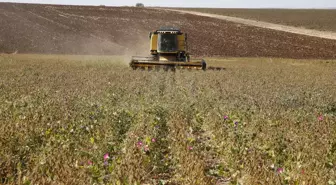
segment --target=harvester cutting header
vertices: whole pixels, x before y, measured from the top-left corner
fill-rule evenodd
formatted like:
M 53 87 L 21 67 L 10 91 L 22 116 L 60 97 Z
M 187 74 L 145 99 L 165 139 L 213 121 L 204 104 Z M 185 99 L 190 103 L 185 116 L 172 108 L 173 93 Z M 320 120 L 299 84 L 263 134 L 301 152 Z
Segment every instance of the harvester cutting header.
M 166 70 L 185 69 L 189 69 L 206 70 L 207 66 L 206 62 L 202 59 L 197 61 L 190 61 L 190 57 L 187 51 L 187 33 L 182 33 L 180 29 L 171 27 L 162 27 L 160 29 L 150 33 L 150 52 L 151 56 L 147 57 L 137 56 L 133 56 L 129 66 L 135 69 L 158 69 L 162 68 Z M 220 70 L 223 68 L 214 68 Z

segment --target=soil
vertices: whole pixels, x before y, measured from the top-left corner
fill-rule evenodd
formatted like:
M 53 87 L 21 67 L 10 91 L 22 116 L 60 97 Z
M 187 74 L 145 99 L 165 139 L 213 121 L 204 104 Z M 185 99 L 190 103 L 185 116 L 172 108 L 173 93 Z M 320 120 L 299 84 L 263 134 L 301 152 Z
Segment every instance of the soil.
M 246 19 L 242 18 L 227 16 L 223 15 L 219 15 L 208 13 L 203 13 L 194 11 L 178 10 L 170 9 L 166 9 L 168 10 L 177 12 L 182 13 L 186 13 L 201 16 L 210 17 L 224 20 L 241 24 L 253 26 L 263 28 L 271 29 L 273 30 L 286 32 L 298 34 L 315 37 L 324 38 L 334 40 L 336 40 L 336 32 L 325 31 L 321 31 L 297 27 L 271 23 L 262 21 Z
M 271 57 L 305 59 L 311 58 L 336 59 L 336 41 L 332 40 L 278 31 L 231 22 L 220 19 L 176 12 L 160 9 L 125 7 L 83 6 L 45 5 L 28 4 L 0 3 L 0 53 L 31 53 L 54 54 L 79 54 L 102 55 L 149 55 L 149 42 L 148 38 L 149 32 L 164 26 L 171 26 L 178 27 L 188 34 L 189 50 L 192 55 L 214 57 L 218 56 L 225 57 Z

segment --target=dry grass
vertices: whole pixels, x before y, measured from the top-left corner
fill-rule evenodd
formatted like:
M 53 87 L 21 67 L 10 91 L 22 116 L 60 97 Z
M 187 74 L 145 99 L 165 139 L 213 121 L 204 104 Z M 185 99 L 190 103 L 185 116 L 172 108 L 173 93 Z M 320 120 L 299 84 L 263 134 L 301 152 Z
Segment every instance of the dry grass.
M 0 184 L 179 184 L 291 184 L 335 184 L 336 146 L 336 112 L 335 61 L 312 61 L 277 59 L 208 59 L 214 65 L 222 65 L 229 68 L 225 71 L 217 71 L 197 72 L 193 71 L 163 72 L 131 71 L 120 57 L 51 56 L 20 55 L 1 55 L 0 63 Z M 106 153 L 110 157 L 104 159 Z
M 326 31 L 336 31 L 336 10 L 310 9 L 233 9 L 211 8 L 188 8 L 185 10 L 200 11 L 198 12 L 210 13 L 250 19 L 268 22 L 281 24 L 312 29 Z

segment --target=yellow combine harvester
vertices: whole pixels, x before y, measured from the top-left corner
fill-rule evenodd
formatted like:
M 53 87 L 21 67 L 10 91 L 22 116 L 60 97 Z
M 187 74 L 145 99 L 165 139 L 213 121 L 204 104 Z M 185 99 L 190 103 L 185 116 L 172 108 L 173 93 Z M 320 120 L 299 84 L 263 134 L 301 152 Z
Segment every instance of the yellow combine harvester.
M 206 70 L 207 66 L 206 62 L 202 59 L 198 61 L 190 61 L 190 57 L 187 51 L 187 33 L 182 33 L 180 29 L 169 27 L 164 27 L 150 33 L 150 50 L 151 56 L 145 57 L 133 56 L 130 65 L 134 70 L 139 69 L 158 69 L 162 68 L 166 70 L 185 69 L 189 69 Z M 220 70 L 223 68 L 209 68 L 212 69 Z

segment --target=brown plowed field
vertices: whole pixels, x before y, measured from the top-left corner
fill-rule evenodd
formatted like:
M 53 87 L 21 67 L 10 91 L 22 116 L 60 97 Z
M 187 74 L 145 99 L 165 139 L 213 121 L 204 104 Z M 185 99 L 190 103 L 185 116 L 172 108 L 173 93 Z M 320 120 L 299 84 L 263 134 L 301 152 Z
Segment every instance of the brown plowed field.
M 215 8 L 182 8 L 185 10 L 195 11 L 199 12 L 215 14 L 242 18 L 268 22 L 273 23 L 304 28 L 325 31 L 331 31 L 336 32 L 336 9 L 239 9 Z
M 299 35 L 242 25 L 216 19 L 192 15 L 176 13 L 156 9 L 121 7 L 65 6 L 0 3 L 0 53 L 8 53 L 17 51 L 21 53 L 81 54 L 146 54 L 148 49 L 148 32 L 162 26 L 172 25 L 180 28 L 189 34 L 189 49 L 192 54 L 200 56 L 258 57 L 305 58 L 336 58 L 336 41 Z

